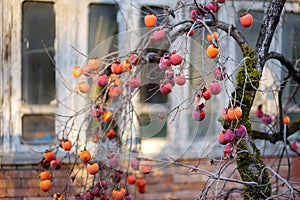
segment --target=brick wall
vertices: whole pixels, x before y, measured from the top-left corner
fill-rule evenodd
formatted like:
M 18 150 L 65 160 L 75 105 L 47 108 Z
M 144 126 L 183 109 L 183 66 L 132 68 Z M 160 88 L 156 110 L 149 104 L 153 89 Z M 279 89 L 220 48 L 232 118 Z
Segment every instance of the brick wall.
M 39 189 L 39 167 L 36 165 L 2 165 L 0 172 L 0 199 L 29 200 L 42 200 L 51 199 L 50 196 L 56 192 L 62 192 L 67 185 L 71 185 L 68 199 L 72 199 L 77 190 L 75 186 L 72 186 L 70 178 L 66 178 L 69 171 L 69 166 L 65 165 L 61 170 L 53 171 L 53 183 L 50 191 L 44 192 Z M 202 176 L 198 173 L 179 166 L 170 165 L 155 171 L 149 175 L 146 175 L 147 187 L 147 192 L 144 194 L 138 194 L 135 189 L 135 186 L 129 186 L 130 193 L 137 199 L 153 200 L 168 199 L 194 199 L 198 196 L 200 191 L 204 188 L 207 180 L 207 176 Z M 290 160 L 292 165 L 291 172 L 291 180 L 296 181 L 300 181 L 300 157 L 292 157 Z M 200 161 L 200 168 L 214 172 L 218 169 L 219 165 L 211 165 L 210 160 L 205 159 Z M 283 159 L 281 162 L 281 169 L 280 173 L 283 177 L 287 177 L 287 159 Z M 278 158 L 266 158 L 265 161 L 270 165 L 276 166 L 278 162 Z M 224 176 L 231 174 L 235 167 L 233 164 L 224 172 Z M 181 161 L 187 164 L 195 166 L 198 164 L 198 160 L 191 160 L 187 161 Z M 231 183 L 226 186 L 227 188 L 239 186 L 239 184 Z M 232 177 L 234 178 L 238 177 L 238 173 L 234 173 Z M 241 198 L 240 194 L 236 194 L 237 198 Z

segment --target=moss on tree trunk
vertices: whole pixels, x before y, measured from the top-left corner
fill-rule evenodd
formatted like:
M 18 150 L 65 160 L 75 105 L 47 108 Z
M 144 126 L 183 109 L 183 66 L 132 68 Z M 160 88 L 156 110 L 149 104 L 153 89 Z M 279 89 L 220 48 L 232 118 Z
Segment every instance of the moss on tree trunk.
M 244 199 L 264 199 L 267 197 L 271 196 L 271 186 L 269 182 L 269 176 L 266 170 L 263 171 L 264 165 L 260 151 L 256 146 L 252 139 L 251 134 L 251 123 L 249 117 L 251 108 L 253 104 L 254 97 L 257 89 L 259 85 L 260 75 L 259 71 L 256 68 L 256 61 L 254 57 L 254 52 L 249 48 L 243 52 L 244 62 L 242 66 L 238 71 L 236 78 L 236 90 L 232 94 L 232 105 L 240 105 L 243 111 L 243 115 L 238 123 L 245 125 L 247 129 L 249 137 L 244 138 L 242 141 L 237 144 L 237 167 L 242 180 L 245 181 L 251 181 L 257 182 L 260 186 L 246 185 L 244 187 Z

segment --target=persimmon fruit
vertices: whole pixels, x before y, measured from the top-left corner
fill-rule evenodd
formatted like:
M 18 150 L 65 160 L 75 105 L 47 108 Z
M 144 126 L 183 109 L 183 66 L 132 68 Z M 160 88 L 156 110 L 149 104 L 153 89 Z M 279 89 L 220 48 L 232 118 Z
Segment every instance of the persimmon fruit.
M 110 111 L 105 111 L 102 116 L 102 120 L 107 123 L 111 122 L 112 121 L 113 113 Z
M 157 21 L 157 17 L 155 15 L 151 14 L 147 14 L 144 18 L 144 22 L 146 27 L 153 27 L 155 26 Z
M 42 180 L 51 180 L 52 176 L 50 171 L 46 170 L 41 172 L 40 171 L 39 178 Z
M 134 175 L 129 175 L 126 180 L 128 184 L 131 184 L 129 185 L 135 184 L 136 180 L 136 179 Z
M 99 165 L 96 163 L 91 163 L 93 164 L 88 163 L 87 166 L 87 172 L 88 170 L 89 174 L 94 175 L 97 173 L 98 173 L 99 169 Z
M 85 163 L 90 161 L 91 159 L 91 153 L 87 150 L 85 150 L 81 152 L 80 154 L 80 158 L 84 163 L 85 161 Z
M 284 124 L 289 125 L 290 124 L 290 120 L 289 116 L 284 116 L 283 119 Z
M 61 147 L 66 151 L 70 151 L 70 150 L 72 147 L 72 142 L 70 140 L 66 140 L 61 142 Z
M 243 15 L 240 17 L 240 22 L 242 26 L 248 28 L 246 27 L 250 27 L 253 23 L 253 18 L 251 14 L 248 13 Z
M 51 181 L 47 179 L 48 180 L 42 180 L 39 185 L 41 190 L 43 190 L 45 192 L 49 191 L 51 187 Z
M 213 32 L 210 34 L 209 32 L 207 35 L 207 40 L 211 43 L 214 41 L 212 40 L 216 41 L 219 37 L 219 34 L 217 32 Z
M 217 56 L 219 53 L 219 49 L 212 44 L 211 45 L 210 44 L 206 50 L 206 53 L 207 57 L 212 58 L 212 59 L 217 57 Z
M 50 163 L 50 161 L 55 159 L 55 155 L 54 151 L 50 150 L 47 150 L 44 154 L 44 156 L 45 160 L 49 161 Z

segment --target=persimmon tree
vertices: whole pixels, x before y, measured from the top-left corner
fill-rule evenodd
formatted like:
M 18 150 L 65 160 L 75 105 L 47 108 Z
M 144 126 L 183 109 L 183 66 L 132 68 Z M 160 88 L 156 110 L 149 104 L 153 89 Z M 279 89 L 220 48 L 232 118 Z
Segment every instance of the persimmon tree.
M 86 56 L 87 63 L 73 68 L 73 75 L 77 82 L 77 87 L 69 90 L 86 100 L 84 106 L 69 116 L 62 116 L 66 119 L 62 124 L 62 132 L 58 134 L 58 144 L 50 147 L 45 153 L 40 163 L 43 168 L 61 169 L 61 162 L 52 154 L 62 148 L 66 153 L 64 159 L 70 156 L 73 164 L 70 170 L 70 176 L 73 181 L 80 176 L 86 175 L 81 179 L 85 181 L 76 198 L 89 199 L 96 197 L 103 199 L 132 199 L 127 188 L 131 184 L 137 184 L 137 192 L 146 193 L 146 184 L 143 176 L 149 174 L 159 163 L 163 164 L 168 163 L 183 166 L 208 177 L 207 185 L 199 196 L 200 200 L 210 195 L 213 185 L 217 181 L 234 182 L 243 185 L 244 199 L 296 198 L 299 192 L 290 182 L 264 163 L 260 150 L 253 140 L 259 139 L 274 143 L 284 143 L 283 155 L 289 145 L 294 152 L 298 153 L 295 144 L 291 147 L 288 138 L 300 130 L 300 119 L 292 121 L 288 118 L 282 96 L 288 80 L 294 80 L 299 87 L 300 81 L 300 74 L 298 61 L 294 62 L 290 61 L 281 54 L 270 50 L 272 40 L 286 2 L 282 0 L 271 0 L 265 13 L 256 44 L 253 50 L 242 33 L 233 25 L 218 19 L 215 14 L 224 6 L 225 1 L 220 0 L 207 3 L 196 1 L 179 1 L 169 8 L 163 14 L 149 13 L 145 16 L 144 20 L 147 31 L 133 49 L 121 49 L 116 52 L 110 52 L 98 57 L 94 55 Z M 173 88 L 187 84 L 193 80 L 198 79 L 200 83 L 193 87 L 193 94 L 166 112 L 156 117 L 163 121 L 168 116 L 177 117 L 178 113 L 190 111 L 192 119 L 200 122 L 206 117 L 205 106 L 212 96 L 226 90 L 228 98 L 228 106 L 219 111 L 220 119 L 223 129 L 216 138 L 220 144 L 224 145 L 224 159 L 221 165 L 226 166 L 235 161 L 241 180 L 223 176 L 221 168 L 216 174 L 206 171 L 197 166 L 190 166 L 171 159 L 159 159 L 143 157 L 140 153 L 140 140 L 135 140 L 139 136 L 134 125 L 134 121 L 139 121 L 134 99 L 139 92 L 144 83 L 143 74 L 150 62 L 159 70 L 157 74 L 162 74 L 158 84 L 150 90 L 156 91 L 151 95 L 158 93 L 165 95 L 172 93 Z M 263 113 L 263 107 L 259 106 L 256 110 L 256 116 L 269 130 L 253 130 L 250 115 L 256 95 L 262 92 L 259 88 L 266 63 L 270 60 L 276 60 L 280 62 L 282 68 L 288 72 L 286 77 L 273 81 L 279 82 L 277 115 L 273 117 Z M 206 53 L 198 56 L 214 61 L 209 70 L 204 71 L 190 64 L 188 45 L 184 45 L 194 33 L 201 30 L 208 33 L 201 45 Z M 231 58 L 223 53 L 229 49 L 220 48 L 222 36 L 233 38 L 242 54 L 242 59 L 238 61 L 233 74 L 228 72 L 224 63 Z M 241 26 L 251 27 L 253 21 L 250 8 L 240 19 Z M 282 182 L 286 189 L 282 191 L 272 190 L 274 178 Z M 188 18 L 177 15 L 183 10 L 187 10 L 191 13 Z M 51 174 L 43 172 L 42 181 L 52 179 Z M 186 74 L 192 68 L 197 70 L 197 76 Z M 45 191 L 50 187 L 48 180 L 41 188 Z M 224 194 L 220 190 L 214 197 L 221 198 Z M 213 76 L 214 81 L 208 81 L 208 76 Z M 178 40 L 181 45 L 173 46 Z M 231 83 L 232 88 L 225 88 Z M 185 102 L 189 102 L 189 106 L 185 106 Z M 134 176 L 135 172 L 141 175 Z M 229 189 L 228 194 L 234 191 Z M 76 125 L 77 118 L 80 123 Z

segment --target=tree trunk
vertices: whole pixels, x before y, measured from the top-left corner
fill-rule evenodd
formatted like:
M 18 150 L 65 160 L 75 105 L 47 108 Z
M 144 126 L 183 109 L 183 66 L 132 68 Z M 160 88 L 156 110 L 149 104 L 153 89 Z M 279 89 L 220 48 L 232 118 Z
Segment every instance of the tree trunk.
M 238 155 L 237 164 L 238 170 L 243 181 L 254 181 L 261 185 L 259 186 L 254 186 L 244 185 L 244 199 L 264 199 L 271 196 L 271 185 L 269 182 L 269 178 L 268 171 L 264 170 L 264 163 L 261 155 L 252 138 L 251 125 L 249 118 L 250 110 L 253 104 L 253 101 L 256 93 L 256 89 L 259 85 L 259 81 L 262 75 L 263 68 L 266 61 L 266 55 L 268 54 L 271 42 L 276 28 L 278 24 L 285 1 L 283 0 L 272 0 L 269 5 L 268 10 L 264 18 L 263 22 L 257 42 L 255 52 L 251 50 L 249 46 L 245 48 L 245 46 L 241 47 L 245 61 L 244 65 L 238 72 L 236 79 L 237 85 L 236 90 L 232 95 L 232 97 L 237 97 L 232 101 L 233 105 L 239 103 L 243 110 L 243 116 L 239 123 L 245 125 L 249 134 L 249 138 L 244 138 L 241 142 L 237 144 L 237 157 Z

